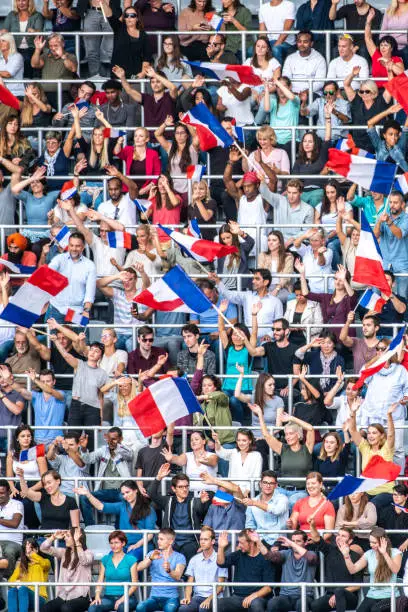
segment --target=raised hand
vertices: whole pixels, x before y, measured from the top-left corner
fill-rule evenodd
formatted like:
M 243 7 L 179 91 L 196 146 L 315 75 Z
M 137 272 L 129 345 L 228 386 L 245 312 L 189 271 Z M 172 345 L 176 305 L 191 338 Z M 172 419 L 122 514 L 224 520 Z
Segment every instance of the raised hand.
M 259 302 L 253 303 L 252 306 L 252 310 L 251 314 L 255 316 L 259 313 L 262 308 L 262 303 L 260 300 Z
M 78 486 L 73 489 L 73 492 L 81 496 L 86 496 L 89 492 L 89 490 L 84 486 Z
M 300 261 L 300 259 L 296 259 L 294 265 L 295 268 L 298 273 L 299 271 L 299 274 L 304 275 L 305 273 L 305 267 L 303 263 L 303 262 Z
M 116 65 L 112 67 L 112 72 L 120 79 L 125 78 L 125 69 L 117 65 Z
M 253 413 L 259 418 L 263 416 L 263 412 L 261 407 L 258 405 L 249 403 L 248 406 Z
M 166 477 L 170 474 L 170 463 L 164 463 L 160 468 L 156 477 L 158 479 L 156 480 L 161 480 Z
M 219 309 L 224 315 L 227 310 L 229 305 L 229 300 L 227 299 L 222 299 L 219 306 Z
M 244 375 L 245 371 L 245 370 L 244 366 L 243 366 L 238 363 L 235 364 L 236 370 L 241 374 L 239 375 Z
M 229 541 L 228 532 L 226 531 L 224 531 L 220 533 L 218 540 L 218 547 L 220 548 L 224 548 L 228 547 Z
M 204 339 L 200 342 L 202 343 L 199 343 L 197 353 L 199 355 L 204 356 L 207 351 L 209 347 L 209 344 L 206 343 Z
M 34 38 L 34 43 L 36 50 L 38 50 L 42 51 L 44 48 L 47 42 L 45 38 L 42 36 L 38 36 Z

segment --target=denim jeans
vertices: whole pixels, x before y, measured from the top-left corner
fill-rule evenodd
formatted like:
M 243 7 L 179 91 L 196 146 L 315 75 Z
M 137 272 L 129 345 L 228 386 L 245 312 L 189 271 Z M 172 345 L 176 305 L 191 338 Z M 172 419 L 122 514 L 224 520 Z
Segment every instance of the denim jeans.
M 119 489 L 100 489 L 92 493 L 99 501 L 104 502 L 113 503 L 123 501 Z M 87 526 L 95 524 L 94 517 L 93 508 L 86 496 L 80 496 L 80 507 L 83 519 L 85 526 Z M 119 526 L 115 524 L 116 530 Z
M 116 349 L 125 350 L 130 353 L 133 349 L 134 351 L 133 342 L 133 336 L 131 335 L 119 334 L 117 338 L 116 347 Z
M 288 490 L 282 487 L 278 487 L 277 490 L 278 492 L 283 494 L 288 498 L 289 502 L 289 512 L 291 512 L 295 503 L 300 499 L 302 499 L 308 496 L 307 491 L 303 489 Z
M 34 591 L 25 586 L 22 586 L 18 588 L 8 588 L 8 599 L 7 603 L 9 612 L 29 612 L 29 610 L 34 610 L 34 603 L 35 595 Z M 43 606 L 45 602 L 45 598 L 39 596 L 40 611 Z
M 44 319 L 45 323 L 49 318 L 53 318 L 58 322 L 56 323 L 64 324 L 65 322 L 65 316 L 64 314 L 60 312 L 50 304 L 49 305 L 45 314 Z
M 337 271 L 337 266 L 341 263 L 342 259 L 341 247 L 339 239 L 336 237 L 329 239 L 327 243 L 327 247 L 331 250 L 333 254 L 332 263 L 332 267 L 333 271 Z
M 289 53 L 293 50 L 293 46 L 289 44 L 286 42 L 284 42 L 279 45 L 274 45 L 272 41 L 270 41 L 271 43 L 271 50 L 274 57 L 278 60 L 281 65 L 283 65 L 284 61 L 284 60 Z
M 114 610 L 115 602 L 120 597 L 105 595 L 102 599 L 100 604 L 96 604 L 89 607 L 88 612 L 110 612 Z M 129 611 L 133 611 L 136 607 L 137 601 L 136 597 L 132 596 L 129 599 Z M 116 612 L 124 612 L 124 603 L 121 603 L 118 608 Z
M 162 610 L 165 612 L 177 612 L 180 604 L 180 601 L 178 597 L 173 598 L 163 597 L 158 597 L 152 596 L 143 602 L 139 602 L 136 609 L 137 612 L 154 612 L 158 610 Z
M 218 471 L 219 475 L 223 477 L 227 477 L 228 476 L 229 468 L 229 461 L 225 460 L 226 459 L 219 458 L 218 461 Z M 235 442 L 231 442 L 233 443 L 224 443 L 222 446 L 223 448 L 228 449 L 235 448 L 236 446 Z
M 252 422 L 251 412 L 247 405 L 240 401 L 238 398 L 234 397 L 234 390 L 230 389 L 223 389 L 223 391 L 229 398 L 229 404 L 232 417 L 232 420 L 240 423 L 244 426 L 249 426 Z

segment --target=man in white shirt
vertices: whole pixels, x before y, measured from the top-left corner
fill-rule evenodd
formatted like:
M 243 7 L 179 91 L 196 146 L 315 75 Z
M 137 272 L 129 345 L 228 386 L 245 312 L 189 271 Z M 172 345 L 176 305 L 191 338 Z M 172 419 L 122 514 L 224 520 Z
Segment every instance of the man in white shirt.
M 282 74 L 292 80 L 292 92 L 299 94 L 303 92 L 309 93 L 309 82 L 307 79 L 314 78 L 319 78 L 323 80 L 312 82 L 312 93 L 321 93 L 326 75 L 326 62 L 323 56 L 313 48 L 313 34 L 309 31 L 300 31 L 296 36 L 296 41 L 297 51 L 291 54 L 287 57 L 283 66 Z M 307 80 L 303 81 L 295 80 L 303 78 Z
M 11 489 L 7 480 L 2 479 L 0 482 L 0 546 L 2 552 L 0 562 L 0 578 L 7 578 L 13 573 L 16 562 L 21 552 L 21 546 L 23 539 L 23 534 L 15 532 L 13 533 L 9 532 L 24 527 L 24 509 L 22 503 L 10 497 Z
M 330 62 L 327 75 L 327 79 L 333 79 L 337 81 L 339 87 L 343 88 L 343 82 L 346 77 L 351 74 L 353 67 L 359 67 L 360 69 L 359 78 L 363 81 L 369 78 L 369 67 L 367 61 L 362 56 L 355 54 L 353 49 L 354 45 L 353 39 L 349 34 L 345 34 L 339 37 L 338 44 L 339 57 L 335 58 Z M 360 82 L 356 80 L 352 80 L 351 87 L 355 90 L 359 89 Z
M 259 29 L 262 31 L 274 32 L 283 30 L 288 31 L 292 29 L 295 19 L 295 7 L 294 3 L 287 0 L 272 0 L 265 4 L 261 5 L 259 12 Z M 272 52 L 275 58 L 282 64 L 286 54 L 295 43 L 295 39 L 294 35 L 272 33 L 267 35 L 271 43 Z
M 122 193 L 122 189 L 123 185 L 122 180 L 117 176 L 115 176 L 108 181 L 108 191 L 110 198 L 109 200 L 102 202 L 98 209 L 98 213 L 113 220 L 118 221 L 122 224 L 127 232 L 135 234 L 135 226 L 137 225 L 136 206 L 130 197 L 137 197 L 129 191 L 127 194 Z

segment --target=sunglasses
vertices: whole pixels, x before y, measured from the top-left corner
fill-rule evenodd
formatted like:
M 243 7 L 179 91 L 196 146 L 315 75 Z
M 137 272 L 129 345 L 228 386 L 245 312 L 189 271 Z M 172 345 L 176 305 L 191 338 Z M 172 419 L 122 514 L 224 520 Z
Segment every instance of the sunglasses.
M 153 343 L 154 341 L 154 339 L 152 338 L 142 338 L 141 340 L 144 342 L 148 342 Z
M 209 43 L 208 42 L 207 47 L 216 47 L 220 46 L 221 43 Z
M 359 92 L 359 94 L 370 94 L 372 93 L 371 90 L 366 90 L 360 89 Z
M 124 17 L 125 19 L 132 18 L 137 18 L 137 14 L 135 13 L 127 13 L 129 14 L 125 14 Z
M 328 90 L 324 91 L 324 94 L 325 96 L 330 95 L 334 95 L 336 93 L 333 89 L 333 91 L 331 90 Z

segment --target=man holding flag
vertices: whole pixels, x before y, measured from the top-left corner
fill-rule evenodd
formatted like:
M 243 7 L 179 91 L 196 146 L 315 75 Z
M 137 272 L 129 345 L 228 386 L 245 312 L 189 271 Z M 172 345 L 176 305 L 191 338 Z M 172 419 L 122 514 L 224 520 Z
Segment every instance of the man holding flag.
M 383 256 L 383 263 L 384 269 L 392 268 L 394 273 L 405 272 L 408 270 L 408 242 L 406 238 L 408 234 L 408 215 L 405 211 L 405 204 L 403 195 L 397 191 L 392 191 L 388 199 L 389 212 L 383 212 L 378 218 L 373 231 L 377 239 L 380 239 L 380 244 Z M 406 299 L 408 296 L 408 277 L 397 277 L 397 293 Z

